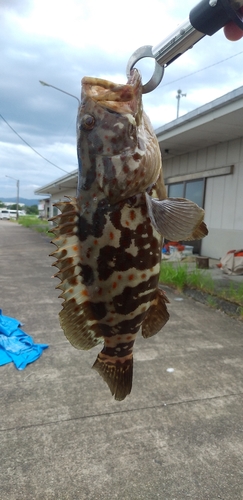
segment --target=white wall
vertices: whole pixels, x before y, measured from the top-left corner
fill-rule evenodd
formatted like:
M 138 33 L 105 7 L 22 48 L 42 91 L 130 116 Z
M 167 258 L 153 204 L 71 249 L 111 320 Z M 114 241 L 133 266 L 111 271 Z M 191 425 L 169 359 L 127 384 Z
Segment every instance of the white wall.
M 64 190 L 60 190 L 58 194 L 55 194 L 51 195 L 50 200 L 50 219 L 53 215 L 53 204 L 60 201 L 67 201 L 69 200 L 65 197 L 76 197 L 76 188 L 74 189 L 69 189 L 71 188 Z
M 205 213 L 205 220 L 209 229 L 209 236 L 202 241 L 201 254 L 216 258 L 220 258 L 229 250 L 243 248 L 243 138 L 231 142 L 217 146 L 215 154 L 215 166 L 221 166 L 223 163 L 227 165 L 234 164 L 234 170 L 233 174 L 219 177 L 208 178 L 206 182 Z
M 226 166 L 234 165 L 234 169 L 233 174 L 220 176 L 210 177 L 206 178 L 205 205 L 205 220 L 209 229 L 209 235 L 202 240 L 201 254 L 217 259 L 224 255 L 228 250 L 243 248 L 243 137 L 235 140 L 218 144 L 214 146 L 169 159 L 163 159 L 164 178 L 215 169 Z

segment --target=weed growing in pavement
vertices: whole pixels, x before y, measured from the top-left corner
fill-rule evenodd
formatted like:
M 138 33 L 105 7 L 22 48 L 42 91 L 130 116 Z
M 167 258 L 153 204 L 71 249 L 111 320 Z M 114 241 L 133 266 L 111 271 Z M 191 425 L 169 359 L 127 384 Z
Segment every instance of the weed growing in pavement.
M 39 218 L 35 215 L 25 215 L 27 216 L 23 216 L 19 217 L 18 222 L 19 224 L 24 226 L 25 227 L 30 227 L 40 225 L 44 226 L 48 226 L 48 221 Z
M 203 270 L 195 269 L 189 271 L 187 264 L 174 264 L 163 261 L 161 266 L 160 275 L 160 282 L 176 288 L 181 291 L 186 287 L 194 288 L 195 289 L 206 292 L 212 296 L 219 297 L 243 306 L 243 285 L 237 286 L 230 282 L 230 286 L 217 288 L 209 272 Z M 242 308 L 242 316 L 243 314 L 243 307 Z
M 213 295 L 208 295 L 207 299 L 207 303 L 210 307 L 215 308 L 217 307 L 217 303 L 215 297 L 211 296 Z
M 187 277 L 188 273 L 187 266 L 185 265 L 181 266 L 181 265 L 174 266 L 170 263 L 166 263 L 164 266 L 164 262 L 161 267 L 160 274 L 160 282 L 166 284 L 170 285 L 176 288 L 180 291 L 186 286 L 187 282 Z
M 40 233 L 43 233 L 47 235 L 51 238 L 55 235 L 49 232 L 49 225 L 47 220 L 41 219 L 40 219 L 36 216 L 23 216 L 18 218 L 18 223 L 21 225 L 25 227 L 31 228 Z
M 195 269 L 188 273 L 187 278 L 187 285 L 193 288 L 196 288 L 205 291 L 209 293 L 213 293 L 214 289 L 214 282 L 210 274 L 205 271 L 202 271 L 198 269 Z
M 232 283 L 231 282 L 227 288 L 222 290 L 222 298 L 227 298 L 227 299 L 232 301 L 243 305 L 243 284 L 236 286 Z

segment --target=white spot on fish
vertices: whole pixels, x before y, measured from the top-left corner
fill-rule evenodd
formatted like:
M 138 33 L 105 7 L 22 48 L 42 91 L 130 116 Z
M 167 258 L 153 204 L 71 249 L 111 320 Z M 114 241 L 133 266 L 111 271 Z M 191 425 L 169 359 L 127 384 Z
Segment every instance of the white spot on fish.
M 126 116 L 126 117 L 130 123 L 136 127 L 136 122 L 135 118 L 132 114 L 128 113 L 128 114 L 123 115 Z
M 114 127 L 117 127 L 121 129 L 124 128 L 124 124 L 120 122 L 119 122 L 115 124 L 114 123 Z
M 170 373 L 174 372 L 174 368 L 170 367 L 165 370 L 169 373 Z

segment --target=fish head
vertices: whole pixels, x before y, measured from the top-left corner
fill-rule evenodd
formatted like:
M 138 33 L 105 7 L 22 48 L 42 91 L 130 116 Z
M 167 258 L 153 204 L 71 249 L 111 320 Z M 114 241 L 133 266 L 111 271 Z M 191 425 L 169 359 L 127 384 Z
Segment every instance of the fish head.
M 143 111 L 142 98 L 142 86 L 140 73 L 133 69 L 126 85 L 118 84 L 102 79 L 90 77 L 82 78 L 82 85 L 81 104 L 79 108 L 77 123 L 77 144 L 80 173 L 79 189 L 90 190 L 96 185 L 104 195 L 113 203 L 143 191 L 150 185 L 157 180 L 161 166 L 161 159 L 158 144 L 150 123 Z M 155 147 L 150 147 L 153 140 Z M 151 164 L 147 164 L 149 159 Z

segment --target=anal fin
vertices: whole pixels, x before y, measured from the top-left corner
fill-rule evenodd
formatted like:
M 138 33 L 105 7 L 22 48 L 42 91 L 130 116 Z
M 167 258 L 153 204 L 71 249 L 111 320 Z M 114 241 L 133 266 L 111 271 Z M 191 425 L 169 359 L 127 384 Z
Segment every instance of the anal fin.
M 119 401 L 124 400 L 126 396 L 130 394 L 132 388 L 133 366 L 133 359 L 132 355 L 122 363 L 119 359 L 112 363 L 103 359 L 98 354 L 98 356 L 92 368 L 93 368 L 101 375 L 103 379 L 107 384 L 111 392 L 115 399 Z
M 142 325 L 142 335 L 144 338 L 148 338 L 154 335 L 165 325 L 169 318 L 169 314 L 166 306 L 166 302 L 169 303 L 169 301 L 166 296 L 164 292 L 160 289 L 157 290 L 157 295 L 152 304 L 144 321 Z

